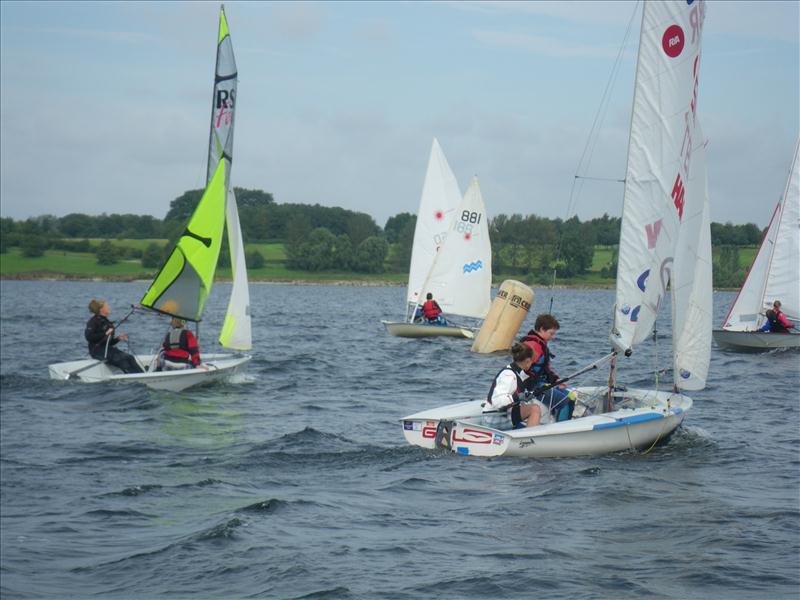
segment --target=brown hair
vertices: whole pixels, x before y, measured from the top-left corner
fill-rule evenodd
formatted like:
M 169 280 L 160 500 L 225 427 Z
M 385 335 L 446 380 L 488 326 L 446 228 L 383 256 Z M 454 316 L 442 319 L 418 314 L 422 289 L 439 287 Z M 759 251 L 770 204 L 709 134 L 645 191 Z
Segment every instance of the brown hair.
M 534 331 L 537 332 L 541 329 L 547 330 L 552 329 L 560 329 L 559 323 L 553 315 L 544 313 L 546 314 L 539 314 L 536 319 L 534 326 Z
M 518 363 L 528 358 L 533 358 L 533 349 L 528 345 L 523 343 L 517 342 L 512 346 L 511 350 L 511 354 L 514 361 Z
M 92 299 L 88 306 L 89 311 L 94 314 L 97 315 L 101 309 L 107 302 L 104 300 Z

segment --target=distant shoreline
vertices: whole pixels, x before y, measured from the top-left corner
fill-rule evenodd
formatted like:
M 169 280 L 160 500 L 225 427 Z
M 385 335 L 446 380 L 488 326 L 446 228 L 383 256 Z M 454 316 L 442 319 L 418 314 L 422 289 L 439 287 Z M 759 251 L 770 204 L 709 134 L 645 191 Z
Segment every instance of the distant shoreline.
M 348 287 L 405 287 L 408 283 L 378 279 L 369 280 L 357 279 L 332 279 L 328 280 L 317 278 L 310 279 L 293 278 L 291 279 L 250 279 L 249 284 L 266 285 L 289 285 L 322 286 L 326 285 Z M 1 275 L 0 281 L 12 280 L 17 281 L 63 281 L 86 282 L 135 282 L 150 283 L 151 280 L 138 277 L 110 276 L 104 277 L 86 275 L 62 274 L 49 272 L 37 273 L 26 273 Z M 557 289 L 572 289 L 581 290 L 604 289 L 613 289 L 615 284 L 611 281 L 608 285 L 580 284 L 559 284 L 554 287 Z M 522 282 L 532 288 L 549 289 L 550 286 L 541 284 L 533 284 Z M 498 287 L 507 279 L 514 279 L 513 275 L 493 282 L 492 287 Z M 215 279 L 215 283 L 231 283 L 230 278 Z

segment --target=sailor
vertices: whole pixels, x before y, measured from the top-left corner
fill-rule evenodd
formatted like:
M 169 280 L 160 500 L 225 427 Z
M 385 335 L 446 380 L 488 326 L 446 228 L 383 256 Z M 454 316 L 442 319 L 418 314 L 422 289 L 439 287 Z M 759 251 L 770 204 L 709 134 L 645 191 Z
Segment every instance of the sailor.
M 759 331 L 763 332 L 780 333 L 789 333 L 789 329 L 795 326 L 792 324 L 781 310 L 781 304 L 780 300 L 774 300 L 772 309 L 766 311 L 767 322 L 764 325 Z
M 447 322 L 442 315 L 442 309 L 433 297 L 432 293 L 428 292 L 426 296 L 426 301 L 421 308 L 422 315 L 428 324 L 447 325 Z
M 118 336 L 114 336 L 115 326 L 108 318 L 111 311 L 109 303 L 104 300 L 92 299 L 87 307 L 94 314 L 87 322 L 84 334 L 87 341 L 90 355 L 97 360 L 101 360 L 120 369 L 125 373 L 142 373 L 143 370 L 132 355 L 116 348 L 117 342 L 129 340 L 127 334 L 123 333 Z
M 199 346 L 196 338 L 192 332 L 184 328 L 185 321 L 179 318 L 172 318 L 170 330 L 166 335 L 162 347 L 162 369 L 176 369 L 197 368 L 200 362 Z
M 563 421 L 571 419 L 574 410 L 575 402 L 572 394 L 568 391 L 563 383 L 557 386 L 549 387 L 560 379 L 551 366 L 551 359 L 552 355 L 548 347 L 548 342 L 554 338 L 560 326 L 556 318 L 550 314 L 539 314 L 536 319 L 534 327 L 519 341 L 531 348 L 533 352 L 532 365 L 528 372 L 530 379 L 528 383 L 528 389 L 532 391 L 533 395 L 549 408 L 556 421 Z
M 533 352 L 529 346 L 521 343 L 515 343 L 511 350 L 513 362 L 504 367 L 496 376 L 487 395 L 486 401 L 483 405 L 482 416 L 482 425 L 499 429 L 505 429 L 537 426 L 540 422 L 541 410 L 538 402 L 524 402 L 525 383 L 529 378 L 527 371 L 531 368 Z

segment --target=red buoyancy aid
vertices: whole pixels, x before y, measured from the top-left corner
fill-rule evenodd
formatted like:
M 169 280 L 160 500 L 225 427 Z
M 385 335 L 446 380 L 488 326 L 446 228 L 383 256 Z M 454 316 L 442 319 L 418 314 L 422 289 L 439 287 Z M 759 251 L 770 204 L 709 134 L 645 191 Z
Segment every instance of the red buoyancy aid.
M 200 362 L 199 347 L 196 338 L 190 331 L 183 329 L 178 329 L 172 328 L 166 336 L 163 343 L 164 353 L 164 357 L 168 360 L 175 362 L 182 362 L 196 366 Z
M 538 335 L 535 331 L 531 330 L 527 335 L 519 340 L 533 349 L 534 353 L 532 366 L 528 372 L 535 382 L 542 380 L 548 383 L 558 380 L 558 376 L 552 370 L 550 366 L 550 353 L 546 341 Z
M 441 314 L 441 310 L 435 300 L 427 300 L 422 306 L 422 310 L 423 314 L 426 319 L 434 319 Z

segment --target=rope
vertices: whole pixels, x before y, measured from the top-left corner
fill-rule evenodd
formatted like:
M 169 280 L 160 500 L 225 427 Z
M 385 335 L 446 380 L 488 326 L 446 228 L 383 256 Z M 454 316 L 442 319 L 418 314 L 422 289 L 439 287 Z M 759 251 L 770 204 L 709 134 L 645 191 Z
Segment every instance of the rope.
M 624 182 L 624 179 L 609 179 L 580 176 L 581 171 L 587 172 L 591 164 L 599 138 L 599 130 L 606 117 L 610 103 L 610 93 L 614 86 L 620 70 L 622 56 L 627 45 L 638 9 L 638 2 L 637 2 L 629 20 L 623 40 L 619 48 L 596 113 L 573 179 L 567 206 L 567 217 L 565 221 L 569 219 L 577 199 L 583 188 L 583 182 L 590 179 L 603 181 Z M 564 233 L 563 228 L 556 249 L 556 256 L 553 271 L 553 280 L 551 286 L 551 297 L 548 312 L 552 313 L 553 299 L 553 291 L 555 287 L 558 260 L 560 260 Z

